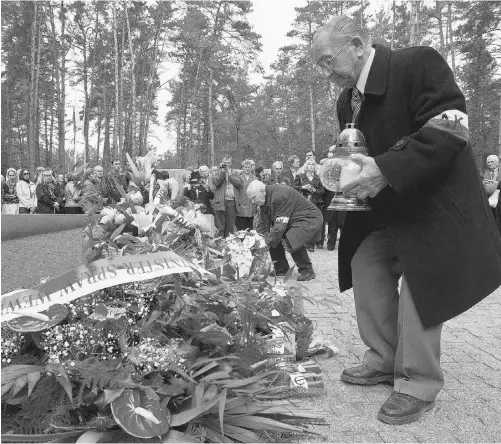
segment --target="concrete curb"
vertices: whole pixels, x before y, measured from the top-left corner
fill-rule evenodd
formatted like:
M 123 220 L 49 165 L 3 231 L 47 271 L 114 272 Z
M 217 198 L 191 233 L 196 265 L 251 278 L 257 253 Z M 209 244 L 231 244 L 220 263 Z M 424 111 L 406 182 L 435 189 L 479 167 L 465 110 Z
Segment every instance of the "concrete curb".
M 2 214 L 1 219 L 1 241 L 11 240 L 30 236 L 67 230 L 84 227 L 88 224 L 86 215 L 12 215 Z

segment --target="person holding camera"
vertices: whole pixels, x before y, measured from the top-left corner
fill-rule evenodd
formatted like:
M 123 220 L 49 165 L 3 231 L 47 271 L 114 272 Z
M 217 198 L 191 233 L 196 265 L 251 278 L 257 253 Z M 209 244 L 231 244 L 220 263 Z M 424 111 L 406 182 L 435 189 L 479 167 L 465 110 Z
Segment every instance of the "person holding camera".
M 231 233 L 236 231 L 235 223 L 237 211 L 235 197 L 235 190 L 234 186 L 239 184 L 236 174 L 231 170 L 232 160 L 231 156 L 224 156 L 218 172 L 213 175 L 212 181 L 214 192 L 213 208 L 216 228 L 218 229 L 219 236 L 226 238 Z
M 247 159 L 242 162 L 242 171 L 236 176 L 237 182 L 235 185 L 235 197 L 237 213 L 235 224 L 238 231 L 247 229 L 252 230 L 253 228 L 255 212 L 255 207 L 249 198 L 246 191 L 249 184 L 256 179 L 252 169 L 253 165 L 252 161 Z
M 203 212 L 205 214 L 213 214 L 212 205 L 211 207 L 210 199 L 213 199 L 214 193 L 210 189 L 207 183 L 204 182 L 199 171 L 196 170 L 191 173 L 187 186 L 184 189 L 184 196 L 191 200 L 192 202 L 204 205 L 205 208 Z

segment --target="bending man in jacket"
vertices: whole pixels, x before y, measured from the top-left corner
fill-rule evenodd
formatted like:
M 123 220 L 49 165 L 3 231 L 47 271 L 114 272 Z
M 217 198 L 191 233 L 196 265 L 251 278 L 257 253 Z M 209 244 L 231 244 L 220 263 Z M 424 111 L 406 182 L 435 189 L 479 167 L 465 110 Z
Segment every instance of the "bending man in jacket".
M 315 274 L 304 243 L 306 243 L 316 238 L 323 222 L 323 216 L 319 209 L 295 190 L 289 187 L 280 185 L 268 185 L 255 179 L 247 188 L 247 194 L 253 203 L 262 206 L 267 206 L 266 211 L 262 210 L 259 223 L 271 225 L 271 229 L 265 240 L 270 248 L 270 254 L 277 275 L 285 275 L 289 269 L 289 265 L 285 255 L 283 243 L 290 252 L 299 272 L 298 281 L 307 281 L 315 278 Z M 261 220 L 266 217 L 270 220 Z
M 343 88 L 337 103 L 337 113 L 341 129 L 351 121 L 364 134 L 370 156 L 351 155 L 362 167 L 361 174 L 344 186 L 343 193 L 362 199 L 368 197 L 373 212 L 348 212 L 339 243 L 339 283 L 341 292 L 353 286 L 360 335 L 367 347 L 362 365 L 344 370 L 340 378 L 347 383 L 371 385 L 386 381 L 394 383 L 394 392 L 380 408 L 378 419 L 391 424 L 402 424 L 414 421 L 431 408 L 445 381 L 440 366 L 440 343 L 442 323 L 467 310 L 501 285 L 501 241 L 494 234 L 495 227 L 475 162 L 469 139 L 465 100 L 448 65 L 437 51 L 428 47 L 413 47 L 395 51 L 377 44 L 373 46 L 364 31 L 350 17 L 338 16 L 325 24 L 314 36 L 311 53 L 317 68 L 325 78 Z

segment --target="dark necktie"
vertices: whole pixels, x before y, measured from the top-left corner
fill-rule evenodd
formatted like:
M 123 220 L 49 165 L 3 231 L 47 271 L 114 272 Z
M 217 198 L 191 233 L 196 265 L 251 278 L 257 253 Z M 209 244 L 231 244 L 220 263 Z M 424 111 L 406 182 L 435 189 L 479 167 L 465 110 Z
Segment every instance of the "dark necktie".
M 355 87 L 353 89 L 351 101 L 352 112 L 353 112 L 352 122 L 355 123 L 358 115 L 360 111 L 362 103 L 362 95 L 359 90 Z

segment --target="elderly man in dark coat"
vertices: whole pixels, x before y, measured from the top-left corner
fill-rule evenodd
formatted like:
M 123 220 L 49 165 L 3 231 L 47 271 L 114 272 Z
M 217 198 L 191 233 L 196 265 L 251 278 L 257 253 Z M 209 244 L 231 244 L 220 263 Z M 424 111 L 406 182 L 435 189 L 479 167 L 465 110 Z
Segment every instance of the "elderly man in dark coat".
M 392 425 L 413 422 L 433 407 L 435 398 L 445 382 L 440 366 L 440 342 L 442 323 L 470 308 L 501 285 L 501 246 L 474 159 L 469 139 L 465 100 L 447 64 L 437 51 L 427 47 L 413 47 L 395 51 L 380 45 L 372 46 L 364 31 L 351 19 L 340 15 L 327 23 L 317 32 L 312 45 L 312 56 L 323 76 L 343 88 L 337 104 L 338 118 L 342 129 L 347 122 L 354 122 L 365 136 L 370 156 L 351 155 L 362 167 L 361 173 L 342 188 L 346 195 L 369 199 L 373 212 L 348 213 L 342 231 L 339 248 L 339 281 L 342 292 L 353 285 L 360 336 L 368 347 L 361 366 L 344 370 L 341 377 L 344 382 L 367 385 L 394 380 L 394 392 L 380 409 L 378 418 Z
M 261 181 L 255 180 L 248 185 L 247 194 L 253 203 L 268 207 L 261 211 L 261 218 L 268 218 L 269 220 L 260 220 L 259 224 L 271 224 L 271 229 L 265 240 L 270 247 L 270 255 L 275 267 L 276 275 L 283 275 L 288 271 L 289 265 L 285 255 L 283 243 L 290 252 L 299 272 L 298 281 L 307 281 L 315 278 L 312 265 L 304 244 L 315 239 L 322 226 L 323 220 L 322 214 L 315 205 L 306 199 L 294 189 L 281 185 L 267 185 Z

